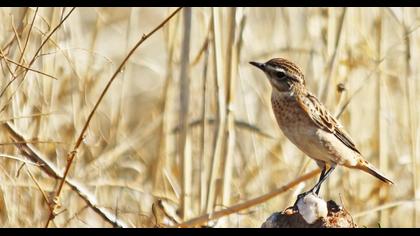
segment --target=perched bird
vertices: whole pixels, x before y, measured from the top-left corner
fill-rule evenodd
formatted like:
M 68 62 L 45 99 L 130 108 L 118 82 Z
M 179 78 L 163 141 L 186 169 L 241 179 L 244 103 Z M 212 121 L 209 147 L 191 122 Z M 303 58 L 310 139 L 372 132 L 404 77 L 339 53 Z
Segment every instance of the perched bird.
M 282 58 L 274 58 L 264 63 L 250 62 L 250 63 L 263 71 L 266 75 L 272 87 L 271 101 L 274 114 L 280 128 L 286 137 L 308 156 L 316 161 L 317 165 L 322 169 L 319 180 L 312 189 L 298 196 L 298 199 L 306 194 L 311 193 L 318 195 L 321 185 L 327 178 L 335 168 L 337 164 L 351 168 L 364 171 L 376 177 L 382 181 L 389 184 L 393 184 L 393 182 L 383 175 L 371 164 L 365 160 L 347 133 L 334 117 L 330 114 L 322 103 L 306 88 L 304 76 L 300 69 L 294 63 Z M 327 171 L 327 165 L 330 166 Z

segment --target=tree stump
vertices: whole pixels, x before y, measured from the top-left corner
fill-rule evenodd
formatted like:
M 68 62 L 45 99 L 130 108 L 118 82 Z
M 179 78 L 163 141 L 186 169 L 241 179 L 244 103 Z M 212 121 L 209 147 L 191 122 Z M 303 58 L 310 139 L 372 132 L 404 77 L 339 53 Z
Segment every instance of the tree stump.
M 273 214 L 262 224 L 261 228 L 356 228 L 357 226 L 348 212 L 332 200 L 326 202 L 317 196 L 309 194 L 298 201 L 297 208 L 289 207 L 281 212 L 277 212 Z

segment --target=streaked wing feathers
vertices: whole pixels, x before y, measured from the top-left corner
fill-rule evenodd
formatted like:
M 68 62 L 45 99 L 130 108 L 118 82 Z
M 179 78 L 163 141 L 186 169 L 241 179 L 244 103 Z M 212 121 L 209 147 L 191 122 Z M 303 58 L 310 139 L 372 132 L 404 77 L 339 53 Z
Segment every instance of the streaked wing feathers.
M 349 136 L 338 122 L 327 110 L 318 100 L 316 97 L 309 92 L 297 96 L 297 101 L 299 105 L 307 114 L 314 122 L 317 125 L 322 129 L 329 132 L 333 133 L 340 141 L 353 150 L 360 154 L 360 151 L 356 147 L 354 143 Z

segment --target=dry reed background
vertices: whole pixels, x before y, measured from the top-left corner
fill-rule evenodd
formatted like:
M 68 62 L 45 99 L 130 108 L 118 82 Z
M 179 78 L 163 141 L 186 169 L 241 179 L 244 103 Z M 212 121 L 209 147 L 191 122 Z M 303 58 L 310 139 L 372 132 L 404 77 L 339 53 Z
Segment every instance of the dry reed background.
M 333 199 L 345 206 L 358 224 L 372 227 L 411 227 L 420 225 L 418 161 L 420 157 L 419 107 L 420 89 L 418 63 L 420 59 L 420 10 L 415 8 L 239 8 L 185 8 L 140 46 L 113 83 L 94 115 L 67 178 L 78 183 L 79 189 L 65 186 L 60 196 L 58 213 L 50 227 L 110 227 L 115 218 L 130 227 L 147 227 L 172 225 L 241 203 L 244 209 L 207 223 L 215 227 L 258 227 L 270 214 L 293 204 L 296 195 L 311 186 L 317 178 L 307 180 L 269 200 L 265 199 L 254 205 L 246 201 L 273 191 L 315 168 L 315 164 L 286 140 L 277 127 L 269 102 L 271 88 L 262 73 L 248 64 L 249 60 L 264 61 L 273 57 L 285 57 L 297 63 L 305 72 L 308 85 L 336 115 L 342 111 L 340 119 L 366 157 L 397 183 L 389 188 L 372 177 L 358 171 L 338 168 L 321 191 L 325 199 Z M 56 166 L 60 175 L 65 170 L 67 153 L 71 151 L 88 116 L 109 79 L 135 43 L 165 19 L 176 8 L 77 8 L 66 18 L 71 8 L 2 8 L 0 12 L 1 58 L 1 111 L 2 131 L 0 135 L 0 227 L 44 227 L 50 213 L 47 202 L 52 202 L 59 183 L 40 166 L 34 164 L 27 149 L 37 149 L 40 156 Z M 109 221 L 97 211 L 108 211 Z M 23 135 L 25 141 L 18 138 L 11 128 Z M 336 88 L 341 83 L 346 89 L 341 92 Z M 97 203 L 89 205 L 83 197 Z

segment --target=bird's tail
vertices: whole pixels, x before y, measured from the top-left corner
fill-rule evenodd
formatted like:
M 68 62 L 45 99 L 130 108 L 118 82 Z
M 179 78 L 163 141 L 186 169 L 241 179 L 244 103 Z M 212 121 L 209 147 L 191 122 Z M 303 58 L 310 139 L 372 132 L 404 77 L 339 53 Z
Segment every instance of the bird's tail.
M 374 176 L 384 182 L 391 185 L 392 184 L 394 184 L 393 181 L 392 181 L 386 177 L 371 164 L 365 160 L 361 158 L 358 163 L 354 168 L 356 168 L 366 172 Z

